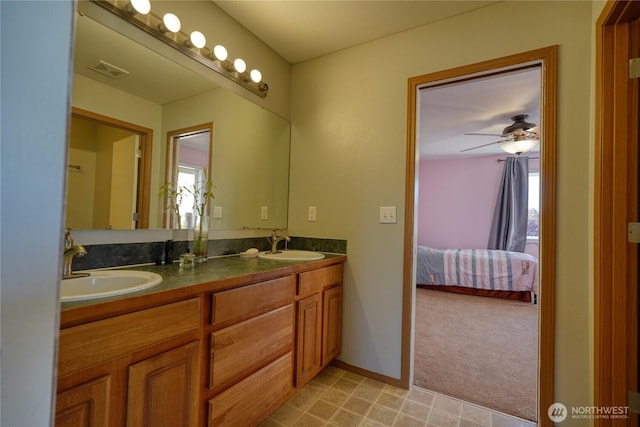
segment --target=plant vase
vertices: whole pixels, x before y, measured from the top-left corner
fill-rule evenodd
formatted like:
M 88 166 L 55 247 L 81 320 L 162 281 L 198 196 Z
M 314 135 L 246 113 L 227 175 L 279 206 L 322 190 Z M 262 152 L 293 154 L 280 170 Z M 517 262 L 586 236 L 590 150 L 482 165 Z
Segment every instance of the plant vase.
M 193 253 L 195 256 L 195 262 L 203 262 L 207 260 L 208 250 L 208 233 L 209 229 L 208 224 L 208 216 L 199 216 L 195 218 L 194 230 Z

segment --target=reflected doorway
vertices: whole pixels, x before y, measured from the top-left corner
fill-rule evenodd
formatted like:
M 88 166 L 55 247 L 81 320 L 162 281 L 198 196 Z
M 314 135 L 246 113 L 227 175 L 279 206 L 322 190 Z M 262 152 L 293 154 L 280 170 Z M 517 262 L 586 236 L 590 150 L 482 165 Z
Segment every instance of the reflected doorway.
M 176 229 L 188 229 L 194 226 L 197 214 L 194 210 L 195 201 L 192 194 L 187 191 L 178 191 L 182 188 L 192 188 L 198 183 L 204 182 L 212 176 L 211 165 L 211 159 L 213 151 L 213 123 L 207 123 L 175 130 L 167 132 L 166 184 L 165 195 L 165 212 L 164 217 L 165 227 Z M 210 211 L 204 214 L 209 215 Z
M 141 229 L 148 228 L 149 220 L 149 196 L 152 130 L 144 127 L 73 107 L 69 130 L 68 153 L 68 162 L 65 227 L 73 229 Z

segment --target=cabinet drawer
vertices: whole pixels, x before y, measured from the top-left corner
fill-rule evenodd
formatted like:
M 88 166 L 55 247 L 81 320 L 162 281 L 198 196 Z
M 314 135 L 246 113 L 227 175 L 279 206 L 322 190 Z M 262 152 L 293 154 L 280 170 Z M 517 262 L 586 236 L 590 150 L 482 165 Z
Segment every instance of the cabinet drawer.
M 290 394 L 293 388 L 292 380 L 293 364 L 293 359 L 291 351 L 270 364 L 222 393 L 209 400 L 209 408 L 208 423 L 209 427 L 218 426 L 244 426 L 255 425 L 277 407 L 283 403 Z
M 343 265 L 341 264 L 336 265 L 316 270 L 305 272 L 299 274 L 298 293 L 301 296 L 321 291 L 321 290 L 330 285 L 338 284 L 342 283 L 343 273 Z
M 285 277 L 226 291 L 214 293 L 212 297 L 212 325 L 219 327 L 223 327 L 249 318 L 273 309 L 292 303 L 295 284 L 295 275 Z
M 211 360 L 210 389 L 224 388 L 236 382 L 265 365 L 279 356 L 292 350 L 293 344 L 293 304 L 269 312 L 215 332 L 211 333 Z
M 64 329 L 60 331 L 58 375 L 62 376 L 88 368 L 150 346 L 166 341 L 183 334 L 198 330 L 200 321 L 200 302 L 198 298 L 191 299 L 135 312 Z

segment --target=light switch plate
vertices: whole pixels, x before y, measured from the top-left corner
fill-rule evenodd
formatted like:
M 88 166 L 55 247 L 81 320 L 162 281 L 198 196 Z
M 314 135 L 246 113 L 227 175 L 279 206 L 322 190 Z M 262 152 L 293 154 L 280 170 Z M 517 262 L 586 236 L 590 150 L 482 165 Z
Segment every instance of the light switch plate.
M 380 223 L 389 224 L 393 223 L 393 224 L 397 223 L 396 218 L 396 208 L 395 206 L 392 206 L 388 207 L 380 207 Z

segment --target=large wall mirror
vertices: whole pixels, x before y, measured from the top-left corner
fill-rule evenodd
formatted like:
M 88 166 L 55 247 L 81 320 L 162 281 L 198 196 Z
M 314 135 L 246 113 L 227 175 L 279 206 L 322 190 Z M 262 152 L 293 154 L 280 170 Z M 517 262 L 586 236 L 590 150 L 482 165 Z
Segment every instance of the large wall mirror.
M 209 209 L 210 221 L 214 229 L 230 230 L 260 228 L 287 228 L 290 124 L 287 120 L 218 85 L 206 75 L 209 70 L 195 71 L 187 56 L 166 55 L 139 43 L 127 27 L 125 32 L 119 29 L 132 25 L 116 17 L 104 17 L 104 11 L 89 2 L 78 2 L 74 56 L 74 80 L 72 98 L 73 110 L 150 130 L 142 147 L 136 141 L 126 144 L 132 157 L 111 168 L 110 177 L 97 170 L 90 181 L 79 176 L 81 171 L 88 171 L 89 165 L 83 158 L 95 159 L 97 154 L 89 152 L 88 147 L 95 147 L 98 143 L 88 139 L 90 134 L 109 133 L 105 131 L 93 131 L 83 134 L 82 141 L 70 142 L 69 173 L 68 180 L 67 211 L 79 213 L 86 211 L 86 207 L 106 198 L 103 187 L 96 187 L 96 182 L 116 181 L 131 194 L 119 190 L 112 192 L 126 201 L 124 211 L 105 216 L 104 202 L 96 208 L 97 218 L 69 222 L 67 226 L 76 229 L 105 229 L 178 228 L 167 217 L 164 202 L 159 196 L 162 185 L 175 174 L 171 146 L 176 130 L 187 129 L 206 123 L 211 123 L 211 132 L 207 137 L 207 169 L 215 186 L 215 196 Z M 94 124 L 84 122 L 84 128 L 91 128 Z M 143 157 L 148 162 L 146 171 L 142 161 Z

